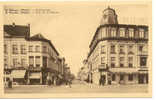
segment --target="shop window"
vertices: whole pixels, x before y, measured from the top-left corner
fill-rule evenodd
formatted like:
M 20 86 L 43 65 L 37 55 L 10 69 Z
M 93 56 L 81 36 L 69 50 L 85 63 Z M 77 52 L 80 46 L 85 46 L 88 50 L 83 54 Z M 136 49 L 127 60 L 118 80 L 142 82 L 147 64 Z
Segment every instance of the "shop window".
M 133 81 L 133 74 L 129 74 L 128 76 L 128 80 L 131 81 Z
M 115 77 L 116 78 L 114 73 L 113 75 L 112 73 L 112 81 L 115 81 Z

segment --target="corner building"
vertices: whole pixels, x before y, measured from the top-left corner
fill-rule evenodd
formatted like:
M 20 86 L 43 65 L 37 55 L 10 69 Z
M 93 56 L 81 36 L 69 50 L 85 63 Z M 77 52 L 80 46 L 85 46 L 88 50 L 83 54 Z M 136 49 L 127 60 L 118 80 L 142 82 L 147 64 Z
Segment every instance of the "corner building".
M 113 9 L 109 7 L 103 11 L 103 15 L 102 17 L 101 24 L 97 29 L 93 38 L 90 44 L 90 51 L 88 55 L 88 64 L 90 71 L 89 77 L 89 81 L 96 84 L 99 84 L 101 78 L 105 79 L 105 84 L 147 84 L 148 82 L 148 68 L 147 64 L 148 54 L 148 26 L 144 25 L 136 25 L 118 24 L 117 15 L 114 9 Z
M 4 25 L 4 79 L 5 83 L 8 79 L 12 79 L 13 82 L 20 84 L 47 84 L 46 82 L 48 76 L 51 81 L 52 81 L 52 85 L 57 83 L 56 81 L 62 80 L 62 79 L 64 72 L 64 59 L 60 57 L 60 56 L 58 52 L 55 48 L 51 41 L 42 36 L 42 34 L 38 34 L 31 36 L 30 35 L 30 25 L 15 25 L 15 23 L 11 24 L 13 25 Z

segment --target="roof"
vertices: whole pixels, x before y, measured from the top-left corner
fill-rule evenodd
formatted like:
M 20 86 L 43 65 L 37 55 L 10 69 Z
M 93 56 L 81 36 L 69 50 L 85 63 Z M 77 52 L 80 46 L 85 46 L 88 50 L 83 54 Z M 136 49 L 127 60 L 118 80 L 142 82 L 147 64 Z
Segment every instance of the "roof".
M 39 41 L 48 42 L 49 44 L 54 50 L 57 54 L 58 55 L 60 54 L 58 52 L 50 40 L 46 39 L 43 35 L 39 34 L 37 34 L 29 38 L 26 39 L 29 41 Z
M 4 25 L 4 33 L 5 31 L 8 35 L 9 36 L 23 37 L 30 36 L 30 27 L 27 25 L 23 26 L 25 25 L 18 25 L 12 24 L 14 25 Z M 5 36 L 5 35 L 4 34 L 4 36 Z

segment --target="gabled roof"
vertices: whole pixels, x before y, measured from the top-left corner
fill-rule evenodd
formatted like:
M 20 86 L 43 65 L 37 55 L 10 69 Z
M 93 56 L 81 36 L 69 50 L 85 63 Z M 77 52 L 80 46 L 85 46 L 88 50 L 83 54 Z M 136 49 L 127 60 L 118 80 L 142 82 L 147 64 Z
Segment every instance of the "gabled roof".
M 25 37 L 29 35 L 30 33 L 30 27 L 26 25 L 25 26 L 23 25 L 17 25 L 13 24 L 15 25 L 4 25 L 4 34 L 8 34 L 3 36 L 10 36 L 21 37 Z
M 48 42 L 49 44 L 54 50 L 59 57 L 59 53 L 58 52 L 50 40 L 46 39 L 44 36 L 39 33 L 40 34 L 37 34 L 29 38 L 26 39 L 29 41 L 39 41 Z

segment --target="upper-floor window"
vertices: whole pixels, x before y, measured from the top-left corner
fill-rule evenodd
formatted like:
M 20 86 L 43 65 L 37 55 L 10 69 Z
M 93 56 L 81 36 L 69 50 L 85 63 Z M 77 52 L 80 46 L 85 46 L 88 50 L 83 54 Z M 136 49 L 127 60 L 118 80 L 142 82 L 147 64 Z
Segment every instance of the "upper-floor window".
M 13 58 L 13 67 L 17 67 L 18 63 L 18 59 L 17 58 Z
M 26 46 L 25 45 L 21 45 L 21 54 L 26 54 Z
M 46 53 L 47 53 L 47 47 L 45 46 L 43 46 L 43 52 Z
M 120 57 L 119 61 L 120 59 L 120 67 L 124 67 L 124 57 Z
M 125 37 L 125 29 L 124 28 L 120 28 L 119 33 L 120 37 Z
M 130 38 L 134 37 L 134 29 L 129 29 L 129 33 L 128 31 L 129 35 Z
M 34 56 L 29 56 L 29 66 L 32 67 L 34 66 Z
M 21 65 L 22 67 L 26 66 L 26 60 L 27 59 L 23 58 L 21 60 Z
M 101 64 L 104 64 L 105 62 L 105 57 L 101 57 Z
M 7 46 L 8 45 L 4 44 L 4 53 L 7 54 L 8 52 Z
M 104 54 L 105 52 L 105 45 L 102 45 L 101 48 L 101 54 Z
M 8 66 L 8 62 L 7 58 L 4 58 L 4 67 L 7 68 Z
M 133 54 L 133 45 L 129 45 L 128 48 L 128 54 Z
M 35 59 L 36 67 L 40 67 L 40 56 L 36 56 Z
M 106 37 L 106 28 L 102 28 L 101 31 L 101 37 L 104 38 Z
M 139 51 L 142 52 L 143 50 L 143 45 L 142 45 L 138 47 Z
M 128 65 L 129 67 L 133 67 L 133 57 L 128 57 Z
M 35 48 L 36 53 L 37 52 L 40 52 L 40 46 L 38 44 Z
M 114 68 L 115 66 L 115 57 L 111 57 L 111 67 Z
M 111 45 L 110 51 L 112 52 L 110 53 L 115 53 L 115 45 Z
M 139 36 L 140 38 L 144 38 L 144 29 L 139 29 Z
M 33 46 L 31 44 L 29 47 L 29 52 L 33 52 Z
M 116 37 L 116 30 L 117 29 L 113 28 L 111 30 L 111 37 Z
M 146 66 L 147 62 L 147 57 L 140 57 L 140 66 Z
M 121 45 L 119 47 L 119 52 L 120 54 L 124 54 L 124 47 L 125 46 Z
M 18 54 L 18 46 L 17 45 L 13 45 L 12 50 L 13 48 L 12 53 L 14 54 Z

